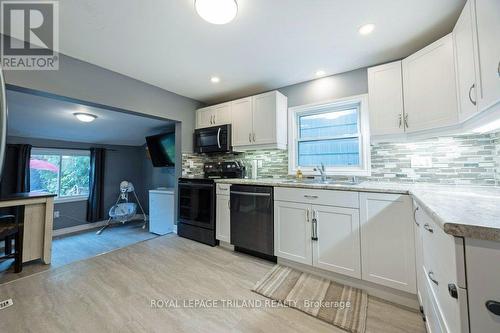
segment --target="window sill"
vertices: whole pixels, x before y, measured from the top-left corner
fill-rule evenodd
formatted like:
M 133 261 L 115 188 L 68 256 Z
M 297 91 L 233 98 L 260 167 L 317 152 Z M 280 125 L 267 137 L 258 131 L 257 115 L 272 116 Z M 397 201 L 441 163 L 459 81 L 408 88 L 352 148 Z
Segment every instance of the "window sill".
M 72 197 L 57 197 L 54 199 L 54 203 L 56 204 L 61 203 L 66 203 L 82 201 L 86 201 L 88 200 L 88 196 L 74 196 Z

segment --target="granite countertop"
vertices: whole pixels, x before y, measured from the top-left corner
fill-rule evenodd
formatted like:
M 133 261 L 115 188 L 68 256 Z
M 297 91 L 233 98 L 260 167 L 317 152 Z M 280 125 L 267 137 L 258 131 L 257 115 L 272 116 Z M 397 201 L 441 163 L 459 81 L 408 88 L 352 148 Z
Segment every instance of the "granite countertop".
M 356 184 L 339 183 L 335 184 L 325 184 L 302 182 L 295 182 L 284 179 L 219 179 L 217 183 L 239 184 L 320 189 L 366 192 L 391 193 L 398 194 L 409 194 L 441 227 L 447 233 L 454 236 L 487 240 L 500 241 L 500 187 L 491 186 L 437 185 L 421 183 L 410 184 L 406 183 L 377 182 L 367 181 Z

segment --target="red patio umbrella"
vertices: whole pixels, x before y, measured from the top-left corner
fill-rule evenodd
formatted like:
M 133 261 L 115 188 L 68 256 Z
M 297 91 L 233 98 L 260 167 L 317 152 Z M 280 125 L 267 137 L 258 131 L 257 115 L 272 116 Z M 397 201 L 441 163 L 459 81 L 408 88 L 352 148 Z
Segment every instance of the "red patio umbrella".
M 30 162 L 30 168 L 38 170 L 45 170 L 57 173 L 59 170 L 58 166 L 51 163 L 47 161 L 36 159 L 31 159 Z

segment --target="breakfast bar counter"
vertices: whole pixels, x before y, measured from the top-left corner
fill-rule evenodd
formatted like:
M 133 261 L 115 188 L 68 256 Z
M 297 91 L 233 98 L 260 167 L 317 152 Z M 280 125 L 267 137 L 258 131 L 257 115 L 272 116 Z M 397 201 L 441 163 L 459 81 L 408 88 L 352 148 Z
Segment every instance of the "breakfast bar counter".
M 34 260 L 41 259 L 44 264 L 51 264 L 52 236 L 53 221 L 54 199 L 55 195 L 48 193 L 18 193 L 16 194 L 0 197 L 0 208 L 17 207 L 24 206 L 23 246 L 22 263 Z

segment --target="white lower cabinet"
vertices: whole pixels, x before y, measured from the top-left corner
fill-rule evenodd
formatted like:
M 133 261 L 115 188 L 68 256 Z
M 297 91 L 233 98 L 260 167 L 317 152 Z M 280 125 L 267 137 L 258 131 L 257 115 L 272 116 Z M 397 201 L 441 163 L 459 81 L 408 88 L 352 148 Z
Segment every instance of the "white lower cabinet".
M 301 263 L 311 265 L 312 261 L 311 228 L 310 216 L 311 210 L 311 204 L 280 201 L 274 201 L 274 224 L 275 256 Z
M 220 241 L 230 243 L 230 195 L 225 195 L 217 194 L 216 197 L 216 239 Z
M 283 201 L 290 199 L 300 200 L 307 191 L 303 190 L 295 190 L 296 199 L 286 191 L 289 189 L 280 189 L 275 192 L 274 216 L 275 230 L 275 255 L 278 257 L 313 266 L 334 272 L 358 278 L 361 278 L 359 222 L 359 209 L 334 206 L 318 205 L 311 204 L 309 200 L 321 200 L 323 194 L 327 197 L 335 192 L 321 191 L 315 190 L 313 194 L 305 196 L 315 199 L 303 199 L 305 202 L 297 202 Z M 332 199 L 331 203 L 336 204 Z
M 357 278 L 361 278 L 360 242 L 359 225 L 359 210 L 357 209 L 327 206 L 320 206 L 312 205 L 312 217 L 317 220 L 317 240 L 313 241 L 313 266 Z
M 466 285 L 464 249 L 463 239 L 448 235 L 443 230 L 422 208 L 416 205 L 415 220 L 419 236 L 417 243 L 417 275 L 419 300 L 423 308 L 428 332 L 465 333 L 469 332 L 468 299 Z
M 411 293 L 416 293 L 415 253 L 412 215 L 412 204 L 409 195 L 372 193 L 360 193 L 361 239 L 362 279 Z

